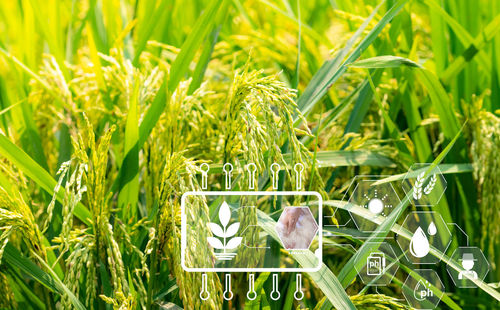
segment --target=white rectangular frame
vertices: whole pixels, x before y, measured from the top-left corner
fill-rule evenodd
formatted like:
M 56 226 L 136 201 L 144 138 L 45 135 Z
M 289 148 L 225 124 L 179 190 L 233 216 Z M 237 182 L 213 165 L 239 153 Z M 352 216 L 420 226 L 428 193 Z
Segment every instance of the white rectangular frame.
M 184 270 L 188 272 L 316 272 L 320 270 L 323 264 L 322 257 L 323 218 L 322 201 L 322 197 L 318 192 L 312 191 L 282 191 L 278 192 L 266 191 L 190 191 L 183 194 L 181 198 L 181 265 Z M 187 233 L 186 227 L 187 221 L 185 210 L 185 201 L 188 196 L 197 196 L 240 196 L 244 195 L 249 196 L 315 196 L 318 200 L 317 204 L 318 206 L 318 250 L 314 251 L 317 253 L 311 253 L 318 258 L 318 266 L 311 268 L 193 268 L 185 266 L 185 257 Z

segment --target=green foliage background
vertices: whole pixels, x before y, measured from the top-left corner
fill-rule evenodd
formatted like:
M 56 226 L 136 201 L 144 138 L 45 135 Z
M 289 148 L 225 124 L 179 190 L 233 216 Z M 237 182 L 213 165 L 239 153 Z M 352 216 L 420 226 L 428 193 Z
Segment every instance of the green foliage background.
M 455 222 L 467 232 L 470 244 L 482 248 L 492 267 L 485 281 L 476 281 L 477 289 L 456 289 L 448 276 L 445 265 L 458 269 L 462 266 L 448 258 L 455 248 L 466 243 L 466 237 L 458 231 L 437 270 L 447 289 L 439 307 L 457 309 L 493 309 L 499 307 L 500 249 L 500 159 L 500 5 L 499 1 L 422 0 L 351 1 L 347 0 L 184 0 L 89 0 L 1 1 L 0 7 L 0 307 L 32 309 L 99 309 L 174 308 L 325 309 L 407 309 L 402 293 L 404 280 L 417 267 L 400 261 L 400 270 L 391 285 L 379 291 L 361 284 L 354 267 L 353 250 L 337 243 L 351 243 L 359 255 L 367 255 L 370 249 L 364 242 L 392 236 L 407 212 L 414 209 L 406 198 L 373 234 L 367 237 L 347 229 L 333 228 L 325 246 L 324 266 L 319 272 L 304 274 L 305 300 L 293 301 L 295 275 L 281 275 L 282 299 L 275 302 L 268 298 L 272 277 L 265 273 L 256 275 L 257 300 L 245 300 L 246 276 L 236 277 L 234 287 L 243 287 L 233 302 L 223 302 L 221 274 L 208 274 L 209 289 L 213 297 L 205 303 L 199 299 L 201 274 L 183 272 L 180 266 L 180 197 L 184 191 L 200 189 L 200 163 L 210 163 L 210 189 L 223 188 L 222 162 L 232 162 L 240 173 L 247 162 L 256 162 L 262 191 L 270 187 L 267 171 L 273 161 L 283 166 L 281 188 L 293 188 L 292 167 L 295 162 L 305 163 L 307 188 L 323 193 L 326 203 L 325 213 L 334 216 L 331 224 L 344 223 L 348 217 L 342 197 L 355 174 L 394 175 L 383 182 L 397 182 L 414 162 L 439 164 L 448 182 L 446 194 L 434 208 L 448 222 Z M 199 256 L 211 261 L 211 253 L 202 234 L 190 242 Z M 260 214 L 245 214 L 243 220 L 271 227 L 276 219 Z M 200 201 L 196 225 L 203 225 L 215 209 Z M 234 186 L 238 187 L 246 181 L 243 175 Z

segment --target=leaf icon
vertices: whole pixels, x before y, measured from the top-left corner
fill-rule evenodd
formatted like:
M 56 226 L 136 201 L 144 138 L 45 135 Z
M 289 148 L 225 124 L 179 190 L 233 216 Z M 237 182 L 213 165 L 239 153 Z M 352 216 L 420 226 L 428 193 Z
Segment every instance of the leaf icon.
M 224 237 L 230 237 L 236 234 L 239 228 L 240 224 L 241 223 L 237 222 L 230 225 L 227 229 Z
M 239 246 L 242 241 L 242 237 L 236 237 L 234 238 L 230 239 L 226 246 L 226 249 L 233 249 Z
M 219 220 L 223 227 L 226 227 L 231 217 L 231 212 L 229 207 L 227 203 L 224 201 L 221 205 L 219 211 Z
M 224 237 L 224 233 L 223 230 L 218 224 L 214 223 L 209 223 L 210 230 L 211 230 L 214 235 L 220 237 Z
M 224 245 L 222 243 L 219 239 L 212 237 L 207 237 L 207 240 L 212 247 L 216 249 L 224 249 Z

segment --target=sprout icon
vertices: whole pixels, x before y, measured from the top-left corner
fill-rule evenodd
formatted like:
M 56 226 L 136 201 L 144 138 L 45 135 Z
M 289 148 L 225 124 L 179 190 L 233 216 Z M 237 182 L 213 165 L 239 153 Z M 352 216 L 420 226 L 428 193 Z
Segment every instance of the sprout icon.
M 210 229 L 215 236 L 220 238 L 211 237 L 207 237 L 207 241 L 213 248 L 218 250 L 222 250 L 222 252 L 215 252 L 216 259 L 221 260 L 232 260 L 237 254 L 232 252 L 227 252 L 227 250 L 231 250 L 236 249 L 240 245 L 242 241 L 242 237 L 233 237 L 238 231 L 240 225 L 239 221 L 228 226 L 229 222 L 231 218 L 231 211 L 227 203 L 223 202 L 220 207 L 219 212 L 219 220 L 221 225 L 214 223 L 210 222 L 209 225 Z

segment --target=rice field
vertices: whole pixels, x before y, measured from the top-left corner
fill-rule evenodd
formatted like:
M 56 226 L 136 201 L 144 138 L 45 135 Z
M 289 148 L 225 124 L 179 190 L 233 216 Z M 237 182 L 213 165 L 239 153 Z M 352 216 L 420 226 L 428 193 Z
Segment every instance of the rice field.
M 157 0 L 21 0 L 0 2 L 0 309 L 412 309 L 422 305 L 431 309 L 500 309 L 500 2 L 447 0 Z M 368 261 L 385 248 L 394 256 L 383 263 L 394 274 L 365 279 L 361 273 L 372 267 Z M 192 272 L 186 269 L 190 266 L 273 266 L 280 270 Z M 455 252 L 465 247 L 474 247 L 478 277 L 465 262 L 469 257 Z M 316 204 L 303 197 L 261 198 L 296 189 L 307 191 Z M 364 205 L 353 200 L 358 185 L 367 180 L 374 182 L 358 197 L 372 199 Z M 425 278 L 423 269 L 429 270 L 437 280 L 416 296 L 418 286 Z M 212 200 L 194 194 L 185 208 L 186 194 L 205 191 L 229 196 Z M 453 278 L 464 273 L 474 288 L 460 288 Z M 388 188 L 393 202 L 372 192 L 374 186 Z M 249 190 L 262 196 L 247 195 L 236 202 L 228 193 Z M 439 214 L 423 228 L 424 214 Z M 268 250 L 258 252 L 251 245 L 255 243 Z M 233 293 L 228 299 L 228 273 Z M 257 208 L 235 209 L 244 203 Z M 255 296 L 247 295 L 250 280 Z M 300 203 L 309 206 L 289 210 Z M 317 270 L 306 269 L 317 262 Z

